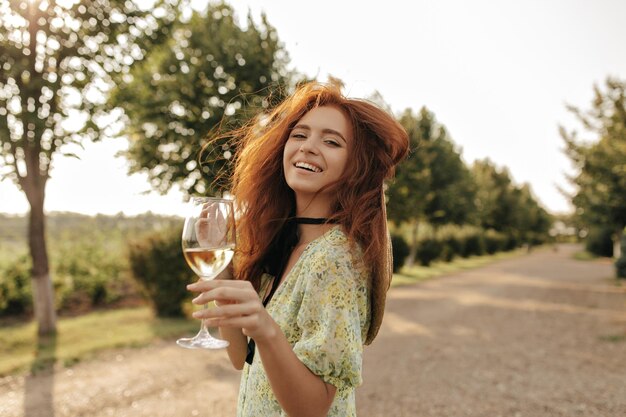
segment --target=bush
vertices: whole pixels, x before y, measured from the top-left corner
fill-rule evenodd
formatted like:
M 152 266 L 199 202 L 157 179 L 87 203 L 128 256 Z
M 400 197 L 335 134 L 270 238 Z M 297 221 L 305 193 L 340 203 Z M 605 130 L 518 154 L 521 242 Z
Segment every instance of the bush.
M 489 254 L 494 254 L 504 250 L 509 240 L 503 235 L 499 233 L 492 230 L 488 230 L 484 235 L 485 251 Z
M 622 235 L 620 244 L 621 250 L 620 258 L 615 262 L 616 274 L 618 278 L 626 278 L 626 233 L 623 233 Z
M 515 249 L 520 246 L 521 246 L 522 243 L 518 236 L 514 234 L 510 234 L 505 237 L 505 242 L 503 250 L 506 251 L 511 251 Z
M 409 247 L 407 243 L 403 237 L 399 235 L 392 235 L 391 238 L 392 249 L 393 259 L 393 272 L 395 273 L 399 271 L 405 263 L 406 259 L 409 254 Z
M 114 302 L 135 292 L 126 273 L 128 266 L 124 257 L 119 249 L 107 248 L 107 240 L 95 233 L 90 236 L 71 240 L 65 240 L 55 251 L 52 257 L 53 275 L 57 307 L 61 311 L 79 312 L 87 310 L 95 306 L 103 306 Z
M 31 266 L 30 258 L 26 255 L 23 255 L 7 266 L 0 271 L 0 316 L 10 316 L 26 314 L 32 312 Z
M 427 238 L 420 241 L 417 249 L 416 256 L 422 266 L 429 266 L 431 262 L 441 257 L 443 247 L 442 242 L 437 239 L 433 238 Z
M 479 256 L 485 254 L 485 243 L 482 234 L 477 233 L 473 233 L 466 236 L 465 240 L 463 254 L 462 252 L 463 257 L 475 256 Z
M 442 244 L 443 246 L 441 258 L 446 262 L 450 262 L 457 256 L 461 256 L 464 250 L 464 242 L 462 238 L 458 235 L 450 235 L 442 239 Z
M 598 227 L 591 227 L 585 241 L 586 249 L 589 252 L 598 256 L 605 257 L 613 257 L 613 243 L 612 238 L 613 230 L 605 227 Z
M 181 238 L 181 228 L 173 228 L 161 232 L 157 232 L 142 239 L 129 244 L 129 258 L 131 271 L 135 279 L 141 284 L 152 303 L 157 315 L 163 317 L 179 317 L 184 316 L 182 302 L 190 295 L 185 286 L 194 281 L 194 275 L 186 264 L 182 253 Z

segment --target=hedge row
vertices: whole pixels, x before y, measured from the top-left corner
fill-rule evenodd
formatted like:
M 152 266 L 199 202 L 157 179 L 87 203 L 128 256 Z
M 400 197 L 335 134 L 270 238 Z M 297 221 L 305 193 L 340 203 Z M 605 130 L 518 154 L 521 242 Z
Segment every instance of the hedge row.
M 515 249 L 522 244 L 515 236 L 509 236 L 490 230 L 485 232 L 479 231 L 460 233 L 450 233 L 434 237 L 423 237 L 418 241 L 415 260 L 419 265 L 428 266 L 435 261 L 442 261 L 449 262 L 458 257 L 466 258 L 472 256 L 477 256 Z M 394 272 L 398 272 L 404 264 L 409 254 L 409 245 L 401 235 L 393 234 L 392 239 L 394 262 Z
M 145 234 L 129 242 L 90 238 L 68 239 L 59 243 L 51 255 L 52 274 L 56 308 L 61 314 L 75 314 L 99 307 L 111 306 L 143 296 L 151 301 L 157 314 L 170 317 L 183 315 L 183 301 L 190 297 L 185 285 L 197 279 L 183 259 L 181 245 L 181 229 L 176 227 Z M 26 254 L 0 265 L 0 316 L 16 316 L 32 314 L 31 260 Z
M 82 239 L 68 239 L 58 243 L 50 255 L 56 309 L 61 313 L 73 314 L 99 307 L 113 305 L 124 300 L 138 297 L 140 289 L 130 275 L 127 259 L 122 249 L 108 245 L 105 239 L 91 237 Z M 23 254 L 10 261 L 4 261 L 0 268 L 0 316 L 15 316 L 32 314 L 31 261 L 29 255 Z
M 75 313 L 96 307 L 112 305 L 129 298 L 135 299 L 141 294 L 151 301 L 157 314 L 161 316 L 183 316 L 182 305 L 189 296 L 184 285 L 196 279 L 181 254 L 180 228 L 169 228 L 142 237 L 129 243 L 121 241 L 112 242 L 104 238 L 67 239 L 52 253 L 53 277 L 57 311 Z M 450 261 L 456 257 L 466 257 L 493 253 L 512 249 L 520 245 L 519 240 L 494 232 L 467 231 L 460 233 L 444 233 L 439 236 L 421 238 L 417 249 L 416 261 L 426 266 L 437 260 Z M 0 316 L 32 314 L 32 301 L 29 257 L 24 255 L 0 267 Z M 402 237 L 395 234 L 392 238 L 394 258 L 394 271 L 398 271 L 409 253 L 409 247 Z

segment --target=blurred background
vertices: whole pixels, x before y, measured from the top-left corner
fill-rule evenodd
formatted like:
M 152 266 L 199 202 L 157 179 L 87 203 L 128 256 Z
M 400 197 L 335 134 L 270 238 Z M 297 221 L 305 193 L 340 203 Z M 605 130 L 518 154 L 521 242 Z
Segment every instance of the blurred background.
M 397 282 L 411 282 L 428 267 L 566 242 L 583 244 L 576 257 L 612 259 L 615 277 L 626 277 L 623 231 L 626 223 L 626 56 L 624 51 L 626 3 L 618 0 L 497 2 L 456 0 L 403 2 L 333 1 L 302 2 L 238 0 L 219 2 L 176 0 L 14 0 L 0 0 L 0 322 L 0 376 L 42 369 L 59 362 L 72 363 L 96 351 L 175 337 L 194 328 L 183 284 L 194 280 L 179 251 L 184 203 L 191 194 L 212 195 L 228 191 L 228 174 L 237 149 L 226 134 L 206 147 L 208 139 L 242 125 L 273 106 L 299 83 L 312 80 L 339 84 L 347 96 L 369 99 L 394 114 L 410 135 L 411 155 L 398 169 L 396 179 L 388 185 L 388 215 L 393 236 Z M 76 333 L 88 335 L 96 313 L 98 324 L 123 329 L 130 314 L 138 324 L 96 342 L 60 346 L 54 336 L 63 320 L 85 318 Z

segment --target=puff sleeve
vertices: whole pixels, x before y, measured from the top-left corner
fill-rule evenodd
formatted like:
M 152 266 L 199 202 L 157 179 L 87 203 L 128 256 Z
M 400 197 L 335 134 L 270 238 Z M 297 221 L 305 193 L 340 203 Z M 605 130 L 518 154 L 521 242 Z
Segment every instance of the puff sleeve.
M 297 317 L 297 324 L 301 332 L 301 336 L 294 346 L 294 351 L 297 356 L 312 372 L 339 389 L 345 387 L 355 387 L 361 384 L 363 342 L 368 323 L 368 294 L 365 279 L 352 265 L 349 252 L 340 250 L 334 253 L 320 253 L 312 255 L 305 283 L 302 301 Z

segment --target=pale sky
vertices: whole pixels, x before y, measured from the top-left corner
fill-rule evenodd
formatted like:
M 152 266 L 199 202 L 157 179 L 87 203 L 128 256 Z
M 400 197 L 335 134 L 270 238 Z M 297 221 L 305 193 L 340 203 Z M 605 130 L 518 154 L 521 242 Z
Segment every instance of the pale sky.
M 291 67 L 324 81 L 329 73 L 344 80 L 349 96 L 365 97 L 377 90 L 397 114 L 407 107 L 417 110 L 426 105 L 446 127 L 468 163 L 488 157 L 499 166 L 507 167 L 516 183 L 529 183 L 540 203 L 551 212 L 570 211 L 570 203 L 557 191 L 557 186 L 568 188 L 565 173 L 572 173 L 571 165 L 562 152 L 563 143 L 558 133 L 558 125 L 581 130 L 564 106 L 568 103 L 584 109 L 589 107 L 594 84 L 602 84 L 608 75 L 626 79 L 626 54 L 623 49 L 626 38 L 626 0 L 561 0 L 489 1 L 485 0 L 375 1 L 320 0 L 307 2 L 266 0 L 231 0 L 241 19 L 245 17 L 249 7 L 256 20 L 263 9 L 291 56 Z M 87 145 L 79 160 L 56 157 L 46 196 L 46 210 L 112 214 L 122 212 L 131 215 L 149 210 L 165 214 L 181 214 L 182 196 L 177 190 L 164 197 L 151 191 L 144 175 L 126 177 L 126 161 L 112 156 L 127 145 L 122 140 Z M 25 198 L 11 182 L 0 182 L 0 212 L 25 213 L 29 209 Z

